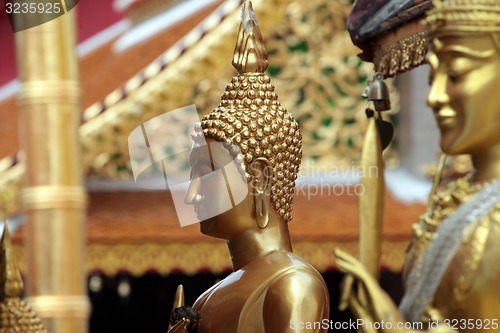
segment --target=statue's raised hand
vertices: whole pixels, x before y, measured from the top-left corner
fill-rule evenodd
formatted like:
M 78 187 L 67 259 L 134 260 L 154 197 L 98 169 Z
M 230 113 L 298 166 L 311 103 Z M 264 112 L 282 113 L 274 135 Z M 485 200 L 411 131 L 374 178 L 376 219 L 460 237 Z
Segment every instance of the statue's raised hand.
M 365 321 L 378 322 L 405 322 L 392 300 L 382 289 L 379 285 L 377 280 L 367 271 L 363 264 L 349 254 L 338 249 L 335 251 L 336 259 L 336 264 L 339 269 L 347 275 L 343 282 L 340 304 L 340 309 L 342 310 L 349 307 L 356 317 Z M 363 330 L 363 332 L 376 332 L 369 330 Z

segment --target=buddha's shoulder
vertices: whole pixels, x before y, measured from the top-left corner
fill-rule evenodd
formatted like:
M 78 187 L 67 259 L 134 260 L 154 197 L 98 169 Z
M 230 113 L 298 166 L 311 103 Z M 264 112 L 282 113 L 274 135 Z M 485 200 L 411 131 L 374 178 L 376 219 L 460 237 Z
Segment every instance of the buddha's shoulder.
M 312 265 L 302 258 L 292 253 L 277 253 L 273 255 L 277 258 L 289 260 L 289 266 L 283 268 L 275 273 L 273 277 L 269 279 L 267 285 L 263 290 L 259 297 L 265 300 L 264 304 L 270 308 L 286 308 L 294 304 L 303 304 L 308 300 L 315 299 L 314 305 L 315 309 L 313 312 L 317 315 L 328 313 L 329 299 L 329 294 L 328 289 L 321 275 Z
M 318 290 L 322 294 L 328 294 L 326 285 L 321 275 L 312 265 L 302 258 L 290 252 L 282 251 L 273 251 L 236 271 L 206 291 L 197 301 L 197 306 L 201 306 L 209 297 L 213 299 L 216 294 L 237 292 L 235 293 L 240 293 L 244 290 L 249 293 L 247 299 L 251 295 L 258 297 L 265 296 L 271 290 L 278 291 L 277 294 L 280 294 L 280 290 L 289 291 L 299 286 L 304 290 Z M 245 286 L 242 290 L 241 286 Z
M 283 289 L 289 290 L 290 288 L 294 288 L 299 284 L 303 290 L 307 290 L 308 288 L 315 289 L 327 290 L 325 283 L 321 275 L 311 264 L 301 257 L 289 252 L 280 252 L 278 251 L 269 255 L 267 264 L 272 265 L 274 264 L 274 270 L 273 277 L 268 280 L 269 288 L 272 288 L 276 290 Z
M 267 255 L 255 261 L 251 264 L 252 268 L 258 266 L 260 271 L 269 269 L 270 271 L 274 271 L 275 275 L 298 273 L 321 277 L 320 273 L 308 262 L 304 259 L 297 255 L 291 252 L 281 251 L 273 251 Z

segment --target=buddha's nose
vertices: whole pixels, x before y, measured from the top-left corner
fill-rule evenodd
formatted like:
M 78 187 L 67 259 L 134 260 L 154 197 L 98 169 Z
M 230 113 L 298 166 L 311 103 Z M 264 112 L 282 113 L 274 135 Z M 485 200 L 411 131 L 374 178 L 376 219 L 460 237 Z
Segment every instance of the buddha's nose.
M 193 178 L 190 182 L 189 186 L 184 199 L 184 203 L 187 204 L 194 204 L 197 200 L 200 195 L 199 192 L 199 178 Z

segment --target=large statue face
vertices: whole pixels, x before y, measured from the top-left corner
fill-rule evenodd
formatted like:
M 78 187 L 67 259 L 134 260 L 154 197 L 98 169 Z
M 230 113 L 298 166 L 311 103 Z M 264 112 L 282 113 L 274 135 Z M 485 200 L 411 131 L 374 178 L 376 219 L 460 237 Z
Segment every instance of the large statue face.
M 432 108 L 441 132 L 441 140 L 440 144 L 443 151 L 450 154 L 470 154 L 479 153 L 488 149 L 500 141 L 500 131 L 498 124 L 500 113 L 500 56 L 495 47 L 491 34 L 461 36 L 447 35 L 434 39 L 429 58 L 432 86 L 428 98 L 428 104 Z

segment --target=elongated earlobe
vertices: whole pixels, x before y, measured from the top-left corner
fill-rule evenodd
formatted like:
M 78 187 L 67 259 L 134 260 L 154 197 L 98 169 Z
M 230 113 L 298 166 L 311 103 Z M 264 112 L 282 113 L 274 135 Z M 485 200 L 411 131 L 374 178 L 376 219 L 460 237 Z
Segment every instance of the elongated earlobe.
M 259 228 L 264 229 L 268 224 L 269 220 L 270 200 L 272 184 L 272 167 L 269 161 L 265 158 L 259 158 L 253 162 L 251 167 L 253 175 L 252 186 L 252 193 L 254 198 L 256 221 Z

